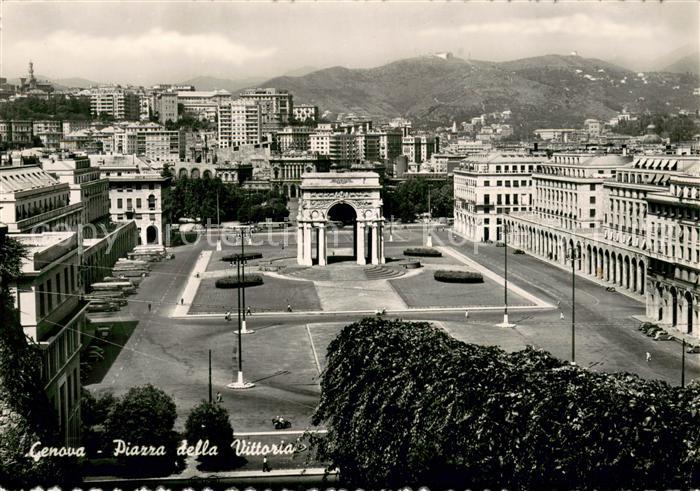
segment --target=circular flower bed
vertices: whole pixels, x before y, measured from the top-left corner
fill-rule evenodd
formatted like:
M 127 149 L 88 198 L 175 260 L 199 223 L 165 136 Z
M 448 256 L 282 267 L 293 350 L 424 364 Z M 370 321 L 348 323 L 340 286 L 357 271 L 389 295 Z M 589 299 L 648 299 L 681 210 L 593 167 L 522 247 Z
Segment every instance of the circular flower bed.
M 253 260 L 255 259 L 259 259 L 263 257 L 262 253 L 258 252 L 247 252 L 241 256 L 243 257 L 247 261 Z M 238 260 L 241 255 L 239 252 L 235 254 L 231 254 L 222 256 L 221 259 L 223 261 L 230 262 Z
M 405 256 L 426 257 L 441 257 L 442 253 L 435 249 L 426 247 L 419 247 L 415 248 L 409 248 L 404 250 L 403 253 Z
M 449 283 L 483 283 L 483 277 L 481 273 L 472 271 L 459 271 L 439 270 L 434 272 L 434 280 Z
M 226 289 L 235 288 L 239 286 L 238 278 L 234 276 L 228 277 L 217 279 L 215 283 L 216 288 Z M 248 287 L 261 285 L 264 283 L 261 275 L 252 274 L 250 275 L 245 275 L 245 276 L 240 283 L 240 286 Z

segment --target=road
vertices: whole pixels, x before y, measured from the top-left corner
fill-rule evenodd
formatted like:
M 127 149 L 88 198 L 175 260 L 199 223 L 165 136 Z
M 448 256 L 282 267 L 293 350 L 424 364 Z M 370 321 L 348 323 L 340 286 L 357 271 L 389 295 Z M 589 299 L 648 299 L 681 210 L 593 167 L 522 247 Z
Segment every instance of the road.
M 155 265 L 152 274 L 144 280 L 126 309 L 140 322 L 102 380 L 90 386 L 92 390 L 122 393 L 132 386 L 150 383 L 168 392 L 177 402 L 180 428 L 192 406 L 208 396 L 208 350 L 212 350 L 213 363 L 212 378 L 214 393 L 221 392 L 237 432 L 270 430 L 270 417 L 280 414 L 293 420 L 297 430 L 307 426 L 319 397 L 319 374 L 311 345 L 322 363 L 326 343 L 341 326 L 359 319 L 358 314 L 286 313 L 249 316 L 247 325 L 256 332 L 243 338 L 245 379 L 256 382 L 256 387 L 248 391 L 232 391 L 225 386 L 234 379 L 236 342 L 235 324 L 218 317 L 175 319 L 168 316 L 179 299 L 188 274 L 202 250 L 214 248 L 213 244 L 201 243 L 174 249 L 175 259 Z M 643 314 L 643 305 L 621 294 L 606 292 L 602 286 L 577 277 L 576 304 L 576 362 L 594 370 L 634 372 L 645 378 L 659 378 L 675 384 L 680 382 L 680 345 L 673 342 L 655 342 L 636 330 L 638 323 L 629 316 Z M 571 357 L 570 298 L 571 278 L 567 272 L 526 255 L 510 254 L 508 276 L 510 281 L 553 304 L 560 302 L 560 309 L 511 313 L 511 319 L 518 327 L 504 330 L 494 326 L 503 319 L 500 312 L 471 312 L 467 320 L 462 312 L 406 312 L 399 315 L 402 319 L 438 321 L 459 339 L 484 344 L 499 344 L 505 349 L 520 349 L 527 344 L 539 346 L 566 360 Z M 453 247 L 499 274 L 503 274 L 503 248 L 480 245 L 476 254 L 471 242 Z M 688 355 L 687 380 L 700 376 L 697 355 Z M 651 362 L 646 361 L 646 352 L 652 353 Z M 446 239 L 441 232 L 436 238 Z

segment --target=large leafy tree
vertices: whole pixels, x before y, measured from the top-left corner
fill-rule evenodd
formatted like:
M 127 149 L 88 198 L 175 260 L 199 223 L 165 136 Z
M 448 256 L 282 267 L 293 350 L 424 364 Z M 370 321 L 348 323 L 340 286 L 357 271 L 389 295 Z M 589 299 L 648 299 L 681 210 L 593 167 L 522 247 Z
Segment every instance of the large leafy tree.
M 121 440 L 135 446 L 150 446 L 157 447 L 162 446 L 165 450 L 166 456 L 151 456 L 125 457 L 121 459 L 131 473 L 138 474 L 167 474 L 173 471 L 177 464 L 176 450 L 180 439 L 174 429 L 174 424 L 177 416 L 175 403 L 165 392 L 149 384 L 132 388 L 114 403 L 104 423 L 105 440 L 110 443 L 110 447 L 114 448 L 113 440 Z
M 405 222 L 415 221 L 417 215 L 431 211 L 433 217 L 448 217 L 453 215 L 453 184 L 451 178 L 438 182 L 416 177 L 403 182 L 392 189 L 388 189 L 383 196 L 384 202 L 384 213 L 386 217 L 393 216 Z
M 13 489 L 40 485 L 71 484 L 80 480 L 73 460 L 62 458 L 44 458 L 36 462 L 26 455 L 33 444 L 40 441 L 42 446 L 62 446 L 63 442 L 59 441 L 55 415 L 42 386 L 41 369 L 42 362 L 39 350 L 25 335 L 19 321 L 19 315 L 14 307 L 13 297 L 9 289 L 9 282 L 20 274 L 22 257 L 25 249 L 14 238 L 0 236 L 0 486 Z
M 328 434 L 314 442 L 320 457 L 340 469 L 342 477 L 354 486 L 382 488 L 421 484 L 439 488 L 498 487 L 512 489 L 562 489 L 683 488 L 698 484 L 698 445 L 700 434 L 696 420 L 700 402 L 700 388 L 694 385 L 684 389 L 656 381 L 646 381 L 629 374 L 599 374 L 571 366 L 542 351 L 530 349 L 510 354 L 498 348 L 465 344 L 429 324 L 369 318 L 345 327 L 328 348 L 327 365 L 321 384 L 322 396 L 312 423 L 326 425 Z
M 216 445 L 217 455 L 199 457 L 202 464 L 202 469 L 215 470 L 234 467 L 238 462 L 232 447 L 234 439 L 234 432 L 226 408 L 219 404 L 203 401 L 193 408 L 187 419 L 185 426 L 185 437 L 189 445 L 196 445 L 198 441 L 209 441 L 209 449 Z

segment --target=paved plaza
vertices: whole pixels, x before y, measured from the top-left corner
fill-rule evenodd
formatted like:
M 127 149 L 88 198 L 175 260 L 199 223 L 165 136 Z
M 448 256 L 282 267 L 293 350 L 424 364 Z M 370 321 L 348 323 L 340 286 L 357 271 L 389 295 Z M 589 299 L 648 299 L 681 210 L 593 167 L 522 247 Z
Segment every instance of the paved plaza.
M 88 388 L 93 391 L 126 392 L 130 387 L 150 383 L 165 390 L 176 402 L 179 416 L 177 425 L 181 428 L 191 408 L 208 395 L 208 351 L 212 349 L 213 363 L 212 378 L 214 394 L 221 392 L 236 433 L 271 432 L 271 418 L 280 415 L 292 421 L 295 432 L 307 429 L 320 394 L 319 375 L 324 365 L 327 346 L 342 327 L 368 314 L 324 312 L 320 307 L 326 297 L 322 294 L 315 300 L 312 293 L 324 290 L 304 277 L 294 280 L 265 275 L 265 286 L 247 289 L 246 298 L 256 311 L 247 321 L 254 333 L 242 336 L 244 377 L 257 385 L 250 390 L 232 391 L 225 386 L 233 380 L 237 361 L 236 321 L 226 322 L 221 315 L 173 316 L 202 253 L 209 251 L 216 258 L 215 246 L 204 242 L 175 249 L 175 260 L 157 263 L 120 315 L 139 320 L 138 325 L 120 331 L 120 338 L 114 340 L 114 355 Z M 448 285 L 425 292 L 426 305 L 433 294 L 460 306 L 459 299 L 465 299 L 460 309 L 425 310 L 408 308 L 387 317 L 435 322 L 459 340 L 478 344 L 497 345 L 511 352 L 532 345 L 545 349 L 564 360 L 570 358 L 570 274 L 527 255 L 510 255 L 508 281 L 525 295 L 532 294 L 552 307 L 531 307 L 519 311 L 517 302 L 528 303 L 532 300 L 512 295 L 510 319 L 518 325 L 512 329 L 495 327 L 502 319 L 502 287 L 496 280 L 503 275 L 503 248 L 465 243 L 449 245 L 445 232 L 435 234 L 435 247 L 448 248 L 488 269 L 493 276 L 471 293 L 457 289 L 473 285 Z M 576 358 L 579 365 L 595 370 L 632 372 L 648 378 L 659 378 L 678 385 L 680 381 L 680 344 L 654 341 L 635 329 L 639 322 L 632 317 L 644 313 L 643 303 L 618 293 L 610 293 L 597 283 L 577 278 L 576 319 Z M 401 299 L 411 294 L 419 298 L 421 276 L 408 273 L 403 279 L 384 280 Z M 235 300 L 235 290 L 206 289 L 207 294 L 191 307 L 210 303 L 217 308 Z M 407 230 L 402 242 L 387 244 L 392 250 L 387 256 L 397 256 L 408 245 L 420 245 L 420 232 Z M 298 295 L 308 303 L 308 311 L 281 312 L 288 295 Z M 699 355 L 687 355 L 686 379 L 700 377 Z M 379 309 L 382 292 L 364 288 L 367 304 Z M 489 303 L 498 307 L 472 311 L 466 319 L 463 308 L 465 304 Z M 446 257 L 425 262 L 425 273 L 450 262 L 455 258 Z M 280 248 L 260 246 L 266 261 Z M 415 283 L 413 290 L 396 288 L 398 282 Z M 277 312 L 256 312 L 263 305 L 269 305 Z M 356 265 L 348 275 L 366 272 Z M 648 363 L 644 357 L 647 351 L 653 355 Z M 486 292 L 493 292 L 494 299 L 486 298 Z M 149 302 L 154 306 L 150 313 L 146 307 Z M 329 283 L 334 273 L 326 272 Z M 279 466 L 299 464 L 278 462 Z M 203 278 L 203 284 L 214 279 Z

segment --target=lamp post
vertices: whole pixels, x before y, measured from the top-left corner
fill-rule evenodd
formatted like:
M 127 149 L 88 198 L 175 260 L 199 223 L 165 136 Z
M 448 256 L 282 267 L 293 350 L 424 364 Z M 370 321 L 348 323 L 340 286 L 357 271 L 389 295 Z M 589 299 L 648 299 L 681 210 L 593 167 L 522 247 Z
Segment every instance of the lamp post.
M 242 315 L 242 328 L 240 325 L 239 328 L 241 334 L 249 334 L 255 332 L 247 329 L 246 324 L 246 315 L 245 292 L 245 265 L 246 263 L 244 241 L 245 243 L 245 233 L 244 229 L 241 229 L 241 235 L 240 233 L 241 243 L 241 249 L 240 260 L 242 274 L 241 272 L 242 281 L 239 279 L 239 283 L 241 290 L 241 298 L 242 300 L 239 314 Z
M 571 261 L 572 285 L 572 302 L 571 325 L 571 364 L 576 364 L 575 357 L 575 269 L 576 261 L 581 259 L 579 251 L 572 245 L 566 257 L 566 259 Z
M 685 347 L 686 343 L 684 338 L 682 338 L 682 348 L 681 379 L 681 387 L 685 387 L 685 355 L 686 351 Z
M 497 325 L 499 327 L 509 327 L 511 328 L 517 325 L 509 322 L 508 313 L 508 260 L 507 262 L 508 254 L 507 252 L 508 248 L 508 227 L 507 222 L 503 219 L 503 225 L 504 263 L 504 313 L 503 322 Z
M 255 384 L 248 382 L 244 382 L 242 360 L 242 334 L 241 299 L 241 263 L 243 259 L 242 256 L 234 258 L 237 266 L 237 290 L 238 328 L 237 365 L 237 374 L 236 381 L 227 385 L 228 388 L 235 389 L 246 389 L 254 387 Z M 234 355 L 234 361 L 236 358 L 235 353 Z

